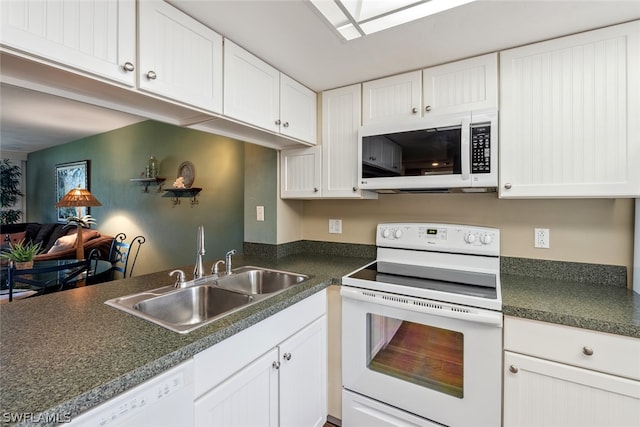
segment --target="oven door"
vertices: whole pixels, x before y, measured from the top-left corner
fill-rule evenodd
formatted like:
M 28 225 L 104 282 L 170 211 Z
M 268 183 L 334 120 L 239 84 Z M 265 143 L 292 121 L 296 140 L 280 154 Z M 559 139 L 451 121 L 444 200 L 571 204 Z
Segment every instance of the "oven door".
M 347 389 L 405 411 L 448 426 L 501 426 L 502 313 L 416 298 L 343 286 L 341 290 L 342 300 L 342 321 L 343 387 Z

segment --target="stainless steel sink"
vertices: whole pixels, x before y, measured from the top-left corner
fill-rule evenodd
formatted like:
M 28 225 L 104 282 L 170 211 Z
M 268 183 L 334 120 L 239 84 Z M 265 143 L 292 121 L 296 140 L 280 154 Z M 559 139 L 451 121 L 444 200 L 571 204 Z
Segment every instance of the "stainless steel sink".
M 235 269 L 231 275 L 223 276 L 217 280 L 217 286 L 227 289 L 251 295 L 258 295 L 269 294 L 281 291 L 296 285 L 308 279 L 308 275 L 276 270 L 267 269 L 256 267 L 248 266 Z
M 179 333 L 187 333 L 191 331 L 248 306 L 273 296 L 310 278 L 306 275 L 257 267 L 241 267 L 233 270 L 233 274 L 220 277 L 208 276 L 187 283 L 187 287 L 181 288 L 167 286 L 148 291 L 108 300 L 106 304 Z

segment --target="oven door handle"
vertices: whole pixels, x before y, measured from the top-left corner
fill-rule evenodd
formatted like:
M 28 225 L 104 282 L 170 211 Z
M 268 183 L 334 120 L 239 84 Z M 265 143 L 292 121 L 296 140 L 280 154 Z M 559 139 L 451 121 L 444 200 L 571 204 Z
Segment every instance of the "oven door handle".
M 431 315 L 456 319 L 474 323 L 478 323 L 501 327 L 503 326 L 503 318 L 502 313 L 481 309 L 455 305 L 441 302 L 379 292 L 348 287 L 343 285 L 339 291 L 342 297 L 377 305 L 396 308 Z

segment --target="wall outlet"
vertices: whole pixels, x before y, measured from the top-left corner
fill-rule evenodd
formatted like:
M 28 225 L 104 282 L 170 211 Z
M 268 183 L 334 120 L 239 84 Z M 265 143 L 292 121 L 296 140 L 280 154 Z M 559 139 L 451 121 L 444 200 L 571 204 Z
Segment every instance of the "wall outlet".
M 329 219 L 329 233 L 332 234 L 342 234 L 342 221 L 339 219 Z
M 550 229 L 546 228 L 534 228 L 534 248 L 550 248 Z
M 264 206 L 256 206 L 256 220 L 259 221 L 264 221 Z

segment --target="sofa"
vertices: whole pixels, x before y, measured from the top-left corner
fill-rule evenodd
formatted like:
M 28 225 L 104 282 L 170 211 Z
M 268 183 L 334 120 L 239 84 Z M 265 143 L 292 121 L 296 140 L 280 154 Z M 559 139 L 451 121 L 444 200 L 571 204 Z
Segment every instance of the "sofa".
M 0 230 L 3 250 L 8 244 L 7 239 L 11 242 L 16 242 L 24 239 L 25 242 L 42 243 L 42 252 L 36 256 L 35 261 L 63 259 L 76 259 L 76 253 L 75 245 L 77 234 L 77 226 L 57 223 L 18 223 L 20 224 L 1 225 Z M 108 260 L 113 236 L 103 235 L 96 230 L 83 228 L 83 244 L 85 256 L 89 256 L 90 250 L 98 249 L 100 259 Z

